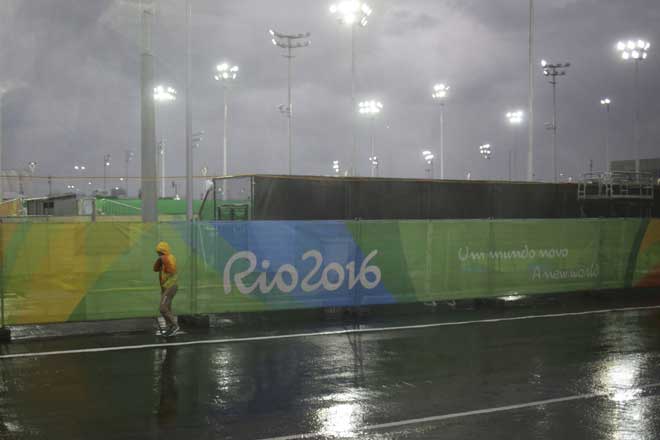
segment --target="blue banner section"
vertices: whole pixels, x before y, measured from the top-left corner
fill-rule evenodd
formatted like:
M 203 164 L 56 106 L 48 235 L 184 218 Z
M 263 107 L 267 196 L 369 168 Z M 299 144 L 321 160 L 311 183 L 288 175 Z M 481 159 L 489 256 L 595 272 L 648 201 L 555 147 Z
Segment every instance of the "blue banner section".
M 320 222 L 254 221 L 250 222 L 213 223 L 218 236 L 232 251 L 216 261 L 215 269 L 221 278 L 223 294 L 248 296 L 267 304 L 267 308 L 273 309 L 345 306 L 391 303 L 395 302 L 391 294 L 383 286 L 381 269 L 376 265 L 379 249 L 360 249 L 345 222 Z

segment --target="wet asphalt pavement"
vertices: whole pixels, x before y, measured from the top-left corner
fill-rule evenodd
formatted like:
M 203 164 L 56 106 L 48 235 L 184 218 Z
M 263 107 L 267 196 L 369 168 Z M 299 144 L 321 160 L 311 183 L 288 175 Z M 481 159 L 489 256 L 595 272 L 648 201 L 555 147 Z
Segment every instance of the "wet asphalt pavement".
M 57 439 L 264 439 L 268 438 L 469 439 L 659 439 L 660 435 L 660 308 L 563 316 L 558 315 L 579 310 L 555 306 L 493 310 L 433 311 L 410 316 L 364 319 L 361 329 L 546 314 L 557 316 L 408 329 L 180 346 L 159 346 L 127 351 L 69 353 L 48 356 L 0 359 L 0 439 L 40 438 Z M 85 336 L 18 342 L 2 347 L 3 354 L 162 343 L 151 334 L 139 333 L 99 337 Z M 177 338 L 176 342 L 347 329 L 355 325 L 350 321 L 261 329 L 190 330 Z M 654 296 L 638 306 L 660 305 L 660 296 Z M 581 310 L 599 309 L 590 304 Z

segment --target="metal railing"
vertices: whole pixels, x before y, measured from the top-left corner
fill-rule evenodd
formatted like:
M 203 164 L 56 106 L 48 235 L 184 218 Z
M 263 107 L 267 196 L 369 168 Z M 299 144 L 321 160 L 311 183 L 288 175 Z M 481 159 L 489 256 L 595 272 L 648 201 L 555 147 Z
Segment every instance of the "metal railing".
M 655 178 L 653 174 L 643 172 L 611 171 L 613 172 L 593 173 L 585 173 L 578 183 L 578 200 L 593 199 L 633 199 L 652 200 L 654 197 L 654 192 Z

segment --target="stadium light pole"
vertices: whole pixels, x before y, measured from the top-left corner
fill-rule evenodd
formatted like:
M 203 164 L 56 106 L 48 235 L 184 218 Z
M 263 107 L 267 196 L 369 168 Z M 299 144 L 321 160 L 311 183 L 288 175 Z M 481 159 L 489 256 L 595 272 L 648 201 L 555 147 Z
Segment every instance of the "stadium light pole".
M 4 190 L 3 173 L 2 171 L 4 164 L 2 160 L 3 152 L 3 121 L 3 100 L 5 93 L 9 90 L 1 85 L 0 86 L 0 203 L 4 202 Z M 4 328 L 4 320 L 1 327 Z M 4 319 L 4 312 L 1 317 Z
M 111 155 L 109 154 L 105 154 L 103 158 L 103 188 L 105 192 L 107 189 L 107 168 L 110 167 L 111 163 Z
M 371 151 L 369 159 L 371 166 L 371 177 L 374 177 L 378 175 L 378 167 L 379 165 L 378 158 L 375 151 L 375 132 L 374 125 L 376 116 L 382 112 L 383 104 L 376 100 L 360 101 L 358 110 L 360 114 L 369 118 L 370 122 L 370 137 Z
M 161 85 L 159 85 L 154 88 L 154 101 L 157 103 L 166 103 L 175 101 L 177 98 L 177 92 L 173 87 Z M 165 140 L 161 138 L 161 139 L 158 143 L 158 147 L 156 151 L 156 154 L 160 162 L 161 197 L 165 197 L 165 183 L 166 179 L 165 172 Z
M 162 137 L 158 143 L 157 153 L 159 157 L 160 167 L 160 181 L 161 185 L 160 196 L 164 199 L 166 192 L 166 187 L 165 164 L 165 150 L 166 140 Z
M 152 48 L 152 21 L 155 14 L 155 4 L 151 2 L 140 2 L 142 39 L 141 44 L 141 125 L 141 184 L 142 222 L 156 222 L 158 217 L 157 212 L 157 202 L 158 194 L 156 179 L 157 174 L 155 128 L 155 103 L 152 98 L 154 77 L 154 62 Z
M 484 144 L 479 146 L 479 152 L 481 156 L 485 159 L 490 159 L 492 154 L 491 144 Z
M 490 160 L 492 153 L 491 145 L 487 143 L 479 146 L 479 152 L 482 158 L 489 160 Z
M 292 80 L 292 64 L 294 56 L 292 50 L 307 47 L 312 43 L 310 39 L 311 33 L 307 32 L 298 34 L 283 34 L 270 29 L 269 31 L 273 45 L 280 48 L 286 49 L 286 54 L 282 56 L 288 59 L 288 81 L 287 106 L 280 105 L 279 110 L 284 116 L 288 118 L 288 174 L 292 176 L 293 168 L 293 115 L 292 92 L 291 82 Z
M 126 195 L 128 198 L 129 188 L 129 165 L 132 160 L 134 157 L 134 152 L 130 150 L 126 149 L 128 150 L 125 150 L 125 157 L 124 155 L 125 162 L 125 181 Z
M 639 120 L 640 106 L 639 83 L 639 66 L 640 62 L 647 59 L 650 46 L 650 42 L 640 39 L 617 42 L 616 49 L 620 54 L 622 60 L 626 61 L 630 61 L 634 63 L 634 100 L 633 123 L 633 142 L 634 150 L 635 172 L 639 172 L 640 168 L 639 164 L 640 156 L 639 146 L 640 140 Z
M 434 159 L 435 157 L 433 153 L 429 150 L 425 150 L 421 152 L 424 159 L 424 160 L 428 166 L 425 171 L 426 171 L 428 178 L 433 179 L 434 179 Z
M 508 111 L 505 116 L 509 124 L 514 127 L 513 139 L 512 144 L 508 151 L 508 177 L 509 181 L 513 181 L 513 164 L 516 150 L 517 138 L 517 133 L 515 127 L 521 125 L 523 121 L 524 117 L 524 112 L 521 110 Z
M 535 68 L 534 39 L 535 32 L 534 11 L 534 0 L 529 0 L 529 11 L 528 54 L 528 144 L 527 167 L 527 181 L 533 181 L 535 176 L 534 171 L 534 118 L 535 114 L 534 107 L 534 72 Z
M 439 104 L 440 108 L 440 179 L 444 179 L 445 160 L 444 143 L 444 111 L 445 101 L 447 97 L 449 92 L 450 86 L 443 83 L 437 83 L 433 88 L 432 98 Z
M 548 82 L 552 85 L 553 95 L 553 119 L 551 124 L 547 125 L 547 128 L 553 131 L 553 170 L 554 182 L 558 183 L 557 174 L 557 123 L 556 91 L 557 79 L 560 76 L 566 76 L 566 68 L 570 67 L 570 63 L 550 63 L 543 59 L 541 63 L 543 74 L 548 78 Z
M 368 20 L 373 11 L 371 7 L 366 2 L 354 0 L 346 0 L 330 5 L 330 11 L 342 25 L 350 27 L 351 31 L 351 112 L 355 108 L 356 104 L 355 94 L 356 72 L 355 41 L 356 28 L 360 27 L 364 27 L 368 24 Z M 352 147 L 352 162 L 350 170 L 352 175 L 357 175 L 357 147 L 355 118 L 351 118 Z
M 332 164 L 332 168 L 336 176 L 339 176 L 340 174 L 340 165 L 339 160 L 333 160 Z
M 226 62 L 216 65 L 216 72 L 214 75 L 214 79 L 222 84 L 223 92 L 223 136 L 222 159 L 222 176 L 228 176 L 228 95 L 228 88 L 238 79 L 239 67 L 235 65 L 231 65 Z
M 605 108 L 606 118 L 606 124 L 604 132 L 604 157 L 606 164 L 605 171 L 610 172 L 609 144 L 610 118 L 611 99 L 607 97 L 600 99 L 601 106 Z

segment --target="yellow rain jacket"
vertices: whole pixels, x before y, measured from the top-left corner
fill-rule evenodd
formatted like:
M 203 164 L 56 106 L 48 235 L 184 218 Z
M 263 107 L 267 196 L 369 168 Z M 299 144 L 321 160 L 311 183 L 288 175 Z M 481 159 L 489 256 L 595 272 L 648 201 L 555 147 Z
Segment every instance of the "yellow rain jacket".
M 168 243 L 164 242 L 160 242 L 156 247 L 156 251 L 162 254 L 156 261 L 153 268 L 154 272 L 159 272 L 159 279 L 162 291 L 163 290 L 167 289 L 177 284 L 177 271 L 176 258 L 172 255 Z

